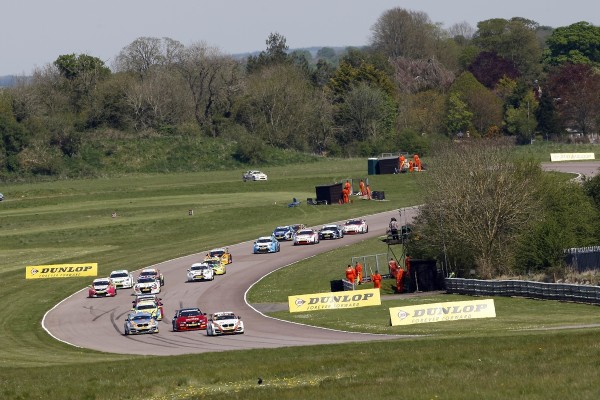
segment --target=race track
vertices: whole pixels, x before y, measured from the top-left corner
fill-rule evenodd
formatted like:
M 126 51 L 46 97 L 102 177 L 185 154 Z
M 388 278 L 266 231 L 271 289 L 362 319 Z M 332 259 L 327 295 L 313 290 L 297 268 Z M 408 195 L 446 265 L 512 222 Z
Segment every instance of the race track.
M 402 336 L 366 334 L 336 331 L 296 324 L 271 318 L 263 315 L 246 303 L 244 294 L 253 284 L 272 271 L 306 258 L 338 247 L 385 234 L 391 216 L 398 217 L 398 210 L 365 217 L 369 225 L 369 233 L 362 235 L 347 236 L 340 240 L 324 241 L 317 245 L 303 246 L 294 246 L 289 242 L 282 243 L 280 253 L 253 255 L 251 241 L 228 247 L 233 256 L 233 263 L 228 266 L 226 275 L 218 276 L 211 282 L 186 283 L 186 270 L 194 262 L 201 261 L 208 249 L 196 254 L 164 262 L 156 265 L 165 276 L 165 285 L 161 294 L 164 304 L 165 318 L 159 322 L 160 334 L 123 336 L 124 319 L 131 307 L 132 289 L 120 290 L 115 298 L 87 299 L 87 287 L 64 300 L 46 314 L 43 321 L 44 328 L 56 339 L 79 347 L 114 353 L 148 355 L 174 355 L 258 348 L 269 348 L 392 339 L 396 339 Z M 204 331 L 171 332 L 171 318 L 177 308 L 195 306 L 208 313 L 220 311 L 232 311 L 241 316 L 245 323 L 246 333 L 242 335 L 219 337 L 207 337 Z M 547 170 L 580 173 L 590 177 L 598 172 L 599 162 L 568 162 L 564 163 L 545 163 L 541 166 Z M 402 221 L 413 218 L 417 209 L 404 209 Z M 340 262 L 340 279 L 343 275 L 344 265 Z
M 384 234 L 392 216 L 398 217 L 398 210 L 365 217 L 370 227 L 368 234 L 348 235 L 341 239 L 324 241 L 315 245 L 295 246 L 290 242 L 282 242 L 280 253 L 252 255 L 252 241 L 229 246 L 234 262 L 228 265 L 226 274 L 215 278 L 212 282 L 186 282 L 186 270 L 191 264 L 202 260 L 208 249 L 196 254 L 155 265 L 164 274 L 165 282 L 160 296 L 164 303 L 165 318 L 159 322 L 160 333 L 155 334 L 124 336 L 123 331 L 124 320 L 129 312 L 133 298 L 131 289 L 121 289 L 114 298 L 87 298 L 87 288 L 70 296 L 47 313 L 43 322 L 45 329 L 58 340 L 80 347 L 115 353 L 151 355 L 174 355 L 244 349 L 310 345 L 358 341 L 368 341 L 398 338 L 400 336 L 342 332 L 296 324 L 267 317 L 257 311 L 245 302 L 245 292 L 257 281 L 272 271 L 322 252 Z M 215 337 L 207 337 L 205 331 L 175 332 L 171 331 L 171 319 L 176 309 L 183 307 L 198 307 L 205 312 L 232 311 L 241 316 L 247 332 L 242 335 Z M 408 220 L 414 216 L 416 209 L 408 208 L 403 210 Z M 340 262 L 340 279 L 344 276 L 345 264 Z

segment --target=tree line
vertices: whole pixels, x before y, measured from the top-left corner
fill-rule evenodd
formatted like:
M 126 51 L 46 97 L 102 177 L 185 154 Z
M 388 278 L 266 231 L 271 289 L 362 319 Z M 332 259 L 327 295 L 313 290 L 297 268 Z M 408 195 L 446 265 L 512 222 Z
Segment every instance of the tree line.
M 133 139 L 155 135 L 201 137 L 237 142 L 239 159 L 251 163 L 264 162 L 264 148 L 271 147 L 332 156 L 366 156 L 397 149 L 427 154 L 432 137 L 509 137 L 518 143 L 528 143 L 540 134 L 547 139 L 563 140 L 571 131 L 585 136 L 598 130 L 600 74 L 600 28 L 584 22 L 554 29 L 523 18 L 491 19 L 479 22 L 476 28 L 462 22 L 445 29 L 422 12 L 396 8 L 384 12 L 372 27 L 368 46 L 337 51 L 326 46 L 313 55 L 307 51 L 290 51 L 285 36 L 279 33 L 269 34 L 265 50 L 240 60 L 200 41 L 187 46 L 171 38 L 140 37 L 124 47 L 109 68 L 100 58 L 85 54 L 62 54 L 52 63 L 34 71 L 33 76 L 21 79 L 16 86 L 0 91 L 0 174 L 53 174 L 51 160 L 81 158 L 81 144 L 120 132 Z

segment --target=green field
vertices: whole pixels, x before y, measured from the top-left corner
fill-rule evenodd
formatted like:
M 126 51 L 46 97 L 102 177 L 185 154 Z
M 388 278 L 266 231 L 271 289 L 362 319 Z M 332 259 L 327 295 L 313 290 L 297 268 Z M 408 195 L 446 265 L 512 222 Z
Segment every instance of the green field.
M 418 174 L 369 176 L 372 189 L 385 191 L 388 202 L 360 201 L 344 206 L 287 208 L 291 198 L 315 197 L 314 186 L 342 180 L 366 178 L 366 159 L 325 161 L 286 167 L 265 168 L 269 182 L 242 183 L 241 170 L 204 173 L 123 176 L 114 178 L 1 185 L 0 190 L 7 199 L 0 204 L 0 297 L 4 311 L 0 317 L 0 399 L 226 399 L 298 399 L 303 398 L 356 399 L 372 396 L 379 398 L 459 399 L 558 398 L 598 399 L 600 392 L 597 375 L 599 355 L 598 328 L 578 326 L 600 323 L 600 309 L 593 306 L 521 299 L 496 299 L 497 319 L 432 324 L 407 328 L 389 327 L 388 307 L 461 298 L 447 295 L 386 299 L 381 307 L 293 315 L 279 311 L 276 316 L 336 328 L 417 336 L 370 343 L 258 350 L 165 357 L 115 355 L 70 347 L 52 339 L 41 329 L 40 322 L 47 309 L 90 282 L 84 278 L 43 281 L 25 281 L 24 266 L 55 263 L 98 262 L 101 275 L 118 268 L 134 269 L 212 247 L 253 239 L 276 225 L 301 221 L 311 225 L 418 204 L 423 200 Z M 254 287 L 248 298 L 255 303 L 285 302 L 290 294 L 328 291 L 329 280 L 343 277 L 343 266 L 352 256 L 385 252 L 380 241 L 369 240 L 355 246 L 341 248 L 273 273 Z M 320 266 L 320 280 L 294 279 L 296 273 Z M 390 282 L 385 282 L 384 293 L 391 293 Z

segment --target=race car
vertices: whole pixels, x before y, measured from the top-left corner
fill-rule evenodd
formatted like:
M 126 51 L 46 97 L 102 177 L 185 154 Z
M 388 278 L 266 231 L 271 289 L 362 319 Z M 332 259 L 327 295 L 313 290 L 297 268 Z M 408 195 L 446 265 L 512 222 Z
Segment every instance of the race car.
M 149 294 L 159 294 L 161 290 L 161 286 L 159 282 L 152 276 L 140 276 L 137 282 L 134 286 L 134 295 Z
M 280 244 L 278 240 L 273 236 L 263 236 L 265 237 L 260 237 L 254 242 L 253 249 L 253 254 L 268 253 L 275 253 L 280 251 Z
M 210 265 L 205 262 L 201 263 L 196 263 L 192 264 L 190 268 L 187 271 L 187 282 L 210 280 L 214 280 L 214 270 Z
M 252 170 L 244 172 L 242 178 L 244 182 L 249 181 L 266 181 L 267 179 L 267 175 L 260 171 L 255 170 Z
M 164 286 L 164 278 L 163 274 L 157 269 L 155 268 L 146 268 L 141 271 L 138 277 L 138 281 L 140 277 L 150 276 L 157 280 L 160 284 L 160 286 Z
M 222 275 L 226 274 L 226 266 L 221 261 L 221 259 L 217 258 L 212 258 L 210 259 L 205 259 L 204 263 L 205 263 L 212 267 L 213 270 L 215 275 Z
M 172 319 L 172 326 L 174 332 L 200 329 L 206 329 L 208 320 L 206 313 L 201 312 L 200 308 L 183 308 L 176 311 L 174 316 Z
M 150 313 L 143 312 L 137 313 L 133 312 L 128 314 L 124 324 L 124 334 L 127 335 L 134 334 L 157 333 L 159 332 L 158 323 L 156 319 L 152 317 Z
M 281 241 L 285 240 L 286 241 L 292 241 L 295 231 L 291 226 L 279 226 L 274 229 L 274 230 L 272 234 L 277 240 Z
M 137 301 L 133 308 L 130 310 L 137 313 L 141 312 L 145 312 L 151 314 L 154 319 L 158 320 L 162 320 L 164 313 L 162 303 L 160 303 L 150 299 L 144 300 Z
M 220 258 L 223 264 L 228 264 L 232 263 L 232 256 L 226 248 L 216 248 L 209 251 L 205 258 Z
M 326 239 L 338 239 L 342 238 L 344 234 L 341 226 L 333 224 L 328 224 L 330 225 L 325 225 L 320 229 L 319 233 L 319 237 L 321 240 Z
M 147 294 L 143 295 L 137 295 L 132 302 L 134 308 L 139 302 L 148 301 L 153 301 L 158 305 L 162 306 L 162 299 L 160 298 L 155 294 Z
M 115 270 L 110 273 L 109 278 L 111 278 L 117 288 L 132 288 L 135 282 L 132 272 L 131 274 L 128 270 L 122 269 L 124 270 Z
M 98 278 L 94 279 L 88 290 L 88 297 L 92 298 L 95 297 L 114 297 L 117 293 L 117 289 L 113 281 L 109 278 Z
M 319 244 L 319 237 L 318 233 L 314 230 L 309 228 L 299 230 L 294 237 L 294 245 L 309 244 Z
M 244 334 L 244 325 L 241 317 L 237 316 L 232 312 L 218 312 L 211 315 L 208 321 L 206 332 L 208 336 L 212 336 L 228 334 Z
M 346 234 L 355 234 L 359 233 L 363 234 L 368 232 L 368 226 L 365 220 L 363 219 L 354 219 L 346 221 L 343 227 L 343 233 Z

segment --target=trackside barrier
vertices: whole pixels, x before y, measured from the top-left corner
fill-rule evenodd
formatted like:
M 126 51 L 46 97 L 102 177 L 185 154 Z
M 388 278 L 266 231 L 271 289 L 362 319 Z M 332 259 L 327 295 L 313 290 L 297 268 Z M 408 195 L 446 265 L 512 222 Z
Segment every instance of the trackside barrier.
M 446 293 L 479 296 L 502 296 L 511 297 L 511 296 L 564 301 L 593 304 L 600 305 L 600 286 L 567 284 L 559 283 L 549 283 L 528 281 L 508 280 L 483 280 L 459 278 L 445 278 Z

